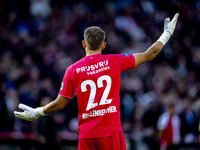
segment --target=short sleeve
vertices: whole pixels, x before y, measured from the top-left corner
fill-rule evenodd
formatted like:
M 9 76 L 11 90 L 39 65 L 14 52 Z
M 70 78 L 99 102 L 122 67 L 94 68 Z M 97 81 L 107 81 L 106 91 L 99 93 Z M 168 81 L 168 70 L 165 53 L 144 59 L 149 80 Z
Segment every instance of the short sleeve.
M 115 55 L 120 68 L 121 68 L 121 72 L 122 72 L 129 69 L 133 69 L 135 66 L 135 59 L 133 55 L 131 54 L 117 54 Z
M 166 111 L 165 113 L 161 115 L 158 119 L 157 124 L 157 129 L 162 131 L 163 130 L 167 127 L 169 119 L 169 115 Z
M 75 90 L 74 81 L 73 83 L 72 76 L 72 68 L 71 66 L 67 68 L 64 76 L 63 79 L 60 90 L 59 95 L 63 96 L 67 98 L 70 98 L 71 99 L 74 94 Z

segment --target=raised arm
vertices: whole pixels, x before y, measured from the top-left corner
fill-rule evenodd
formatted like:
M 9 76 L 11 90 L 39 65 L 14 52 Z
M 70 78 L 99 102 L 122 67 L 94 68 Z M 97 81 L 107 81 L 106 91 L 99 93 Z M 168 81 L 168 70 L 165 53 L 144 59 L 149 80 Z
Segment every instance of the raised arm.
M 135 67 L 136 67 L 146 62 L 154 59 L 161 50 L 163 47 L 168 41 L 173 34 L 173 33 L 175 29 L 179 14 L 180 13 L 176 13 L 174 17 L 170 23 L 170 21 L 169 17 L 168 19 L 167 17 L 164 21 L 164 31 L 163 33 L 157 41 L 147 49 L 148 50 L 142 53 L 138 53 L 132 55 L 135 57 Z
M 24 110 L 24 112 L 20 112 L 14 111 L 15 116 L 27 121 L 31 121 L 39 117 L 46 116 L 44 115 L 49 114 L 62 110 L 68 102 L 69 100 L 69 99 L 64 97 L 60 95 L 58 95 L 58 97 L 53 101 L 43 107 L 41 107 L 35 108 L 35 109 L 23 104 L 19 104 L 19 108 L 23 110 Z

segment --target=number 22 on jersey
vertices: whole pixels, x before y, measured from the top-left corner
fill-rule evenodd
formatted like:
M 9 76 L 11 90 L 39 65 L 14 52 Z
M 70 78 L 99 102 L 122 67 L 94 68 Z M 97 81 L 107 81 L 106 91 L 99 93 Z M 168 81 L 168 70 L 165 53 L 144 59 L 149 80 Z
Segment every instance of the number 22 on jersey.
M 105 80 L 107 83 L 107 85 L 104 91 L 100 101 L 98 105 L 98 102 L 94 103 L 94 101 L 96 94 L 96 85 L 94 81 L 90 80 L 86 80 L 81 83 L 81 88 L 82 92 L 86 92 L 87 90 L 86 86 L 89 85 L 91 89 L 89 98 L 87 106 L 86 111 L 99 105 L 101 105 L 110 104 L 112 101 L 112 99 L 107 99 L 109 93 L 111 88 L 111 77 L 107 75 L 104 75 L 100 77 L 97 80 L 97 86 L 98 88 L 102 88 L 103 86 L 103 81 Z

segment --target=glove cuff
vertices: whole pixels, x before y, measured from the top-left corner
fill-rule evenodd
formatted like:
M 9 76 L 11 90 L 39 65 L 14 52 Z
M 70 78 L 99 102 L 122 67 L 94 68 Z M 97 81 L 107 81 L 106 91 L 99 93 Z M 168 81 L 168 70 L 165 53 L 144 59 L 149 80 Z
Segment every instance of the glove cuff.
M 41 117 L 46 115 L 43 110 L 43 107 L 39 107 L 34 110 L 35 112 L 35 116 L 37 117 Z
M 169 32 L 165 31 L 164 31 L 162 35 L 161 35 L 157 41 L 159 41 L 164 45 L 167 43 L 171 36 L 171 34 Z

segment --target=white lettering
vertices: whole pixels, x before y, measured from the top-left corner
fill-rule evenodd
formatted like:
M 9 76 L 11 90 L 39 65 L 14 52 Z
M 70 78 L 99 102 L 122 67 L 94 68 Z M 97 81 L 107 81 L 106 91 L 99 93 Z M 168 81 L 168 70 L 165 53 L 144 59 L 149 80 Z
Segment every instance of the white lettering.
M 95 64 L 96 70 L 98 68 L 98 64 Z
M 85 67 L 81 67 L 81 72 L 85 71 Z
M 101 115 L 102 117 L 105 113 L 105 109 L 102 109 L 101 111 Z
M 105 65 L 108 65 L 108 61 L 107 59 Z
M 96 116 L 96 111 L 94 109 L 93 114 L 92 116 Z
M 106 109 L 97 110 L 93 110 L 88 113 L 83 113 L 82 115 L 82 119 L 86 119 L 90 117 L 95 117 L 102 116 L 108 113 L 113 113 L 117 112 L 116 107 L 117 106 L 110 106 Z
M 80 70 L 80 69 L 81 68 L 77 68 L 76 70 L 78 74 Z
M 102 67 L 104 67 L 107 66 L 109 62 L 108 61 L 108 60 L 100 62 L 99 62 L 95 64 L 89 66 L 85 66 L 78 68 L 76 68 L 76 71 L 77 73 L 82 72 L 89 71 L 93 71 L 99 68 L 100 70 L 101 68 L 101 72 L 102 71 L 106 69 Z M 100 72 L 99 70 L 97 73 Z M 91 74 L 90 72 L 89 74 Z
M 91 65 L 91 70 L 94 70 L 95 69 L 94 65 Z
M 87 71 L 91 70 L 90 69 L 90 66 L 89 65 Z
M 99 62 L 99 67 L 103 67 L 103 65 L 104 67 L 103 62 Z
M 111 113 L 111 107 L 108 107 L 107 109 L 107 113 Z

